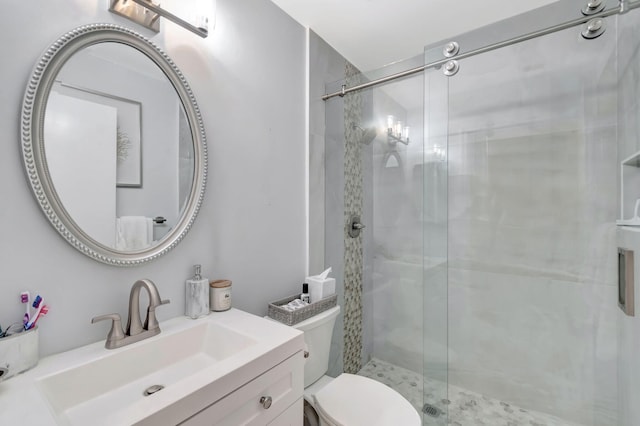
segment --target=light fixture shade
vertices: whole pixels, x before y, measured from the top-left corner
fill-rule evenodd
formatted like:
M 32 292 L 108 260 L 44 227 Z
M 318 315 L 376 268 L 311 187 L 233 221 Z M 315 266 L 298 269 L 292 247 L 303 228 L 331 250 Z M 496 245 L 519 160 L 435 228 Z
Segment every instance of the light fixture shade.
M 216 21 L 217 4 L 217 0 L 198 0 L 192 3 L 195 27 L 196 26 L 200 28 L 204 25 L 204 28 L 208 28 L 209 33 L 215 29 Z
M 189 22 L 162 8 L 160 5 L 148 0 L 109 0 L 109 11 L 133 21 L 157 33 L 160 31 L 159 18 L 163 17 L 172 22 L 206 39 L 208 33 L 209 18 L 206 11 L 195 8 L 193 15 Z M 215 13 L 215 1 L 213 1 L 206 6 L 213 7 Z
M 402 137 L 403 122 L 399 121 L 398 121 L 395 126 L 395 135 L 398 137 Z

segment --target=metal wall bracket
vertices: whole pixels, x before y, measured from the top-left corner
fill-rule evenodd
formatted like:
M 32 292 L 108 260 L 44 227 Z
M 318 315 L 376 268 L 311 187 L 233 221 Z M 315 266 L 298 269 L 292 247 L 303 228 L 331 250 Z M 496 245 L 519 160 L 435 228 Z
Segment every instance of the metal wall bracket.
M 451 77 L 451 76 L 456 75 L 460 68 L 458 61 L 454 60 L 450 60 L 444 65 L 443 70 L 444 75 Z
M 606 23 L 604 19 L 600 18 L 596 18 L 591 20 L 584 24 L 583 29 L 581 33 L 582 37 L 586 39 L 594 39 L 602 35 L 606 30 Z

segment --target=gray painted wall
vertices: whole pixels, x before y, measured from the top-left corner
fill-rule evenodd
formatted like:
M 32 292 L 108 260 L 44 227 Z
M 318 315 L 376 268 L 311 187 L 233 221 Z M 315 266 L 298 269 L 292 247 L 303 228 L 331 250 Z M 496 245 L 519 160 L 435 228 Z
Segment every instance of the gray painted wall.
M 17 0 L 8 0 L 3 6 L 12 12 L 0 16 L 3 39 L 12 41 L 4 46 L 0 111 L 0 192 L 3 198 L 0 213 L 4 229 L 0 245 L 1 270 L 0 323 L 4 326 L 21 319 L 23 309 L 18 296 L 23 289 L 43 295 L 51 310 L 41 323 L 41 355 L 63 351 L 105 338 L 108 324 L 90 325 L 92 316 L 118 311 L 125 318 L 130 286 L 138 278 L 150 278 L 156 283 L 163 298 L 170 298 L 172 303 L 157 310 L 160 321 L 184 314 L 184 281 L 192 272 L 193 263 L 202 263 L 205 277 L 233 279 L 233 306 L 260 315 L 266 314 L 267 302 L 297 292 L 305 274 L 305 97 L 305 29 L 267 0 L 218 0 L 216 28 L 204 40 L 163 19 L 160 33 L 156 35 L 107 12 L 106 1 L 37 0 L 27 3 Z M 19 118 L 24 89 L 36 61 L 45 49 L 62 34 L 76 26 L 96 22 L 112 22 L 139 30 L 168 52 L 186 76 L 198 100 L 208 135 L 210 157 L 209 184 L 202 209 L 190 233 L 176 249 L 157 261 L 136 268 L 118 268 L 100 264 L 77 252 L 49 225 L 33 197 L 23 171 L 19 134 Z M 185 3 L 174 0 L 163 2 L 163 6 L 177 14 L 188 13 Z

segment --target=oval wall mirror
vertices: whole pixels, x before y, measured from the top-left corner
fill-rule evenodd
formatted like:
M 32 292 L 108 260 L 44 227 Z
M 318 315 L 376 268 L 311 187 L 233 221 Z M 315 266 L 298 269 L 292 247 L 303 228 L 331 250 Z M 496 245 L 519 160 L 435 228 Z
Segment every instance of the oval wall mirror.
M 204 195 L 207 171 L 207 153 L 204 127 L 194 95 L 181 72 L 167 55 L 146 38 L 129 29 L 111 24 L 93 24 L 80 27 L 67 33 L 50 46 L 35 67 L 24 97 L 21 127 L 23 160 L 31 187 L 42 210 L 55 229 L 73 246 L 87 256 L 104 263 L 122 266 L 136 265 L 155 259 L 175 247 L 188 232 L 198 212 Z

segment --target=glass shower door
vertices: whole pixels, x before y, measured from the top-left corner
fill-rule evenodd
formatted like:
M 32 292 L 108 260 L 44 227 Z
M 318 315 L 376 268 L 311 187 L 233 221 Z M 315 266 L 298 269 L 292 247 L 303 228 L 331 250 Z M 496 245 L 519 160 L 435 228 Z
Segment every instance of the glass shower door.
M 594 40 L 583 40 L 578 27 L 462 60 L 458 74 L 449 78 L 448 123 L 448 253 L 449 420 L 466 425 L 492 424 L 617 425 L 616 298 L 616 269 L 615 222 L 617 213 L 616 98 L 616 51 L 615 20 L 610 20 L 608 32 Z M 474 48 L 473 40 L 458 40 L 466 50 Z M 501 35 L 499 28 L 487 28 L 487 34 Z

